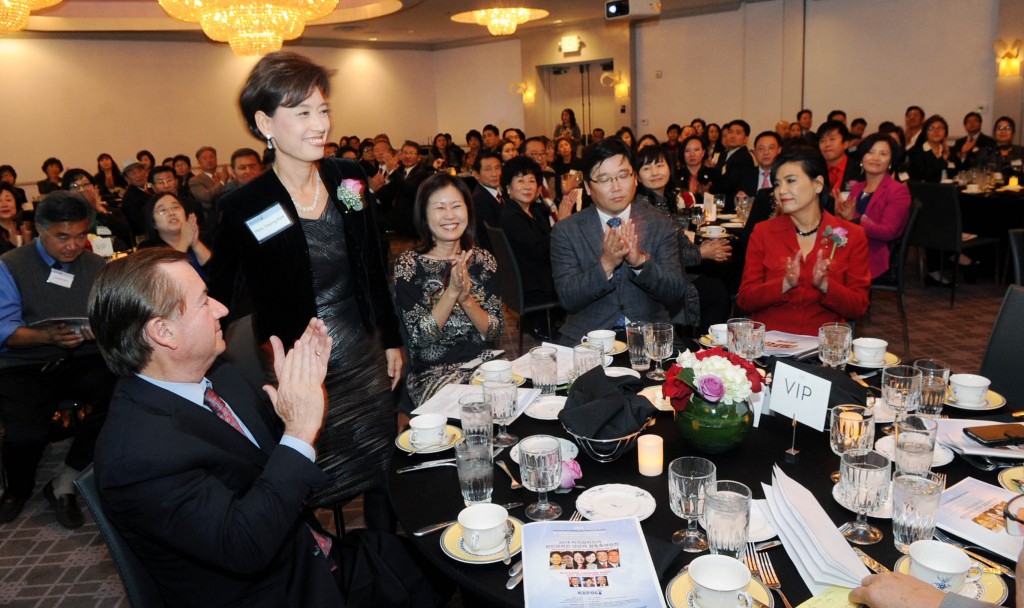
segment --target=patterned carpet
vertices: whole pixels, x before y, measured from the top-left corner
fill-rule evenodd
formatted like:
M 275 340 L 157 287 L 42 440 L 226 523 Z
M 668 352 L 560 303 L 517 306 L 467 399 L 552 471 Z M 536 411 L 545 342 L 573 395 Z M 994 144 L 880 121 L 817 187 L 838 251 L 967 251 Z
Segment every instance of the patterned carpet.
M 50 446 L 38 476 L 38 489 L 17 521 L 0 526 L 0 605 L 13 607 L 80 608 L 127 606 L 119 580 L 98 529 L 87 513 L 85 526 L 75 532 L 64 530 L 54 521 L 52 511 L 41 495 L 41 488 L 67 449 L 68 442 Z M 946 288 L 910 286 L 908 297 L 912 355 L 916 358 L 928 356 L 940 358 L 951 364 L 955 372 L 976 372 L 1004 292 L 989 282 L 959 287 L 954 309 L 949 307 L 949 292 Z M 901 344 L 899 319 L 892 294 L 880 294 L 873 306 L 870 319 L 858 323 L 858 334 L 885 338 L 890 341 L 890 350 L 907 359 Z M 517 356 L 518 320 L 511 314 L 501 344 L 511 356 Z M 350 529 L 362 527 L 361 501 L 356 500 L 345 508 L 346 527 Z M 320 514 L 325 525 L 334 526 L 330 514 L 325 511 Z M 536 345 L 536 341 L 527 335 L 523 345 L 527 349 Z

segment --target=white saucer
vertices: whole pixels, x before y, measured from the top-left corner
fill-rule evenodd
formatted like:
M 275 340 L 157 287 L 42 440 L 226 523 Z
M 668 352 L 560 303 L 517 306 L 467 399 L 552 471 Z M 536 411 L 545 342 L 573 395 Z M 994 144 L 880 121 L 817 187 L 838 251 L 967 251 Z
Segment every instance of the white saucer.
M 517 387 L 521 386 L 525 383 L 526 379 L 525 377 L 516 374 L 512 374 L 512 379 L 515 383 Z M 482 376 L 475 376 L 471 378 L 470 384 L 477 386 L 481 386 L 483 384 L 484 380 Z
M 994 605 L 1000 605 L 1008 598 L 1008 589 L 1007 585 L 1000 575 L 992 573 L 984 573 L 977 581 L 965 583 L 956 594 Z M 905 555 L 898 559 L 892 570 L 904 574 L 910 574 L 909 555 Z M 984 566 L 973 560 L 971 565 Z
M 656 506 L 656 501 L 650 493 L 638 487 L 625 484 L 604 484 L 587 489 L 576 498 L 576 509 L 587 520 L 595 521 L 627 517 L 637 517 L 641 522 L 654 513 Z
M 639 372 L 630 368 L 620 367 L 605 367 L 605 373 L 607 377 L 611 377 L 632 376 L 638 379 L 642 378 L 641 377 Z
M 708 348 L 721 347 L 725 348 L 725 344 L 715 344 L 710 334 L 707 334 L 700 337 L 698 341 L 701 345 Z
M 454 523 L 443 531 L 440 538 L 440 545 L 443 552 L 456 561 L 469 564 L 488 564 L 502 561 L 503 556 L 502 545 L 498 545 L 493 552 L 486 554 L 471 553 L 464 547 L 462 536 L 462 528 L 460 524 Z M 513 516 L 508 518 L 515 528 L 510 545 L 510 555 L 515 556 L 522 550 L 522 530 L 523 522 Z
M 703 229 L 698 233 L 702 238 L 709 239 L 726 239 L 731 237 L 727 231 L 720 234 L 712 234 Z
M 859 363 L 852 355 L 847 364 L 866 369 L 880 369 L 896 365 L 900 363 L 901 359 L 896 355 L 894 353 L 886 352 L 882 362 L 870 363 Z
M 685 568 L 681 573 L 676 576 L 665 586 L 665 597 L 669 608 L 688 608 L 692 589 L 692 580 Z M 768 608 L 774 608 L 775 604 L 773 595 L 758 578 L 752 578 L 747 590 L 756 601 Z
M 866 516 L 879 519 L 891 519 L 893 510 L 892 489 L 890 483 L 890 489 L 887 501 L 877 510 L 868 512 Z M 836 502 L 845 508 L 851 511 L 855 511 L 841 500 L 841 495 L 839 489 L 840 484 L 833 484 L 832 495 Z
M 458 440 L 462 438 L 463 434 L 461 429 L 452 425 L 446 425 L 444 433 L 452 439 L 447 443 L 428 448 L 416 449 L 416 454 L 430 454 L 440 452 L 451 448 Z M 406 452 L 412 452 L 414 448 L 410 441 L 411 429 L 407 429 L 396 438 L 395 445 L 400 449 Z
M 720 225 L 725 228 L 730 229 L 728 228 L 738 229 L 743 228 L 743 223 L 736 221 L 729 221 L 721 224 Z
M 550 395 L 537 397 L 523 412 L 529 417 L 540 420 L 557 420 L 559 412 L 563 409 L 567 399 L 565 396 Z
M 1006 399 L 1000 394 L 991 390 L 987 390 L 984 403 L 971 405 L 963 404 L 959 404 L 953 400 L 950 392 L 944 402 L 947 405 L 960 409 L 979 411 L 998 409 L 1006 404 Z
M 933 456 L 932 467 L 940 467 L 950 463 L 954 458 L 954 453 L 948 448 L 936 441 Z M 895 460 L 895 436 L 889 435 L 879 439 L 875 444 L 875 449 L 887 457 L 891 460 Z
M 571 441 L 563 438 L 558 438 L 560 443 L 561 451 L 561 456 L 563 461 L 573 459 L 578 455 L 579 451 L 578 446 Z M 520 442 L 511 448 L 509 454 L 511 459 L 517 464 L 519 463 L 520 453 L 519 448 L 524 437 L 520 437 Z

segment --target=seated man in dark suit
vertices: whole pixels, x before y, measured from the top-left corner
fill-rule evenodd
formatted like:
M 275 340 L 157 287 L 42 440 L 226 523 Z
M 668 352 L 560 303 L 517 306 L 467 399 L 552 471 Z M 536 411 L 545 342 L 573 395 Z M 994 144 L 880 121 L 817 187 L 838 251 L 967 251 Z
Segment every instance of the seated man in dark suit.
M 958 157 L 961 167 L 973 167 L 977 165 L 977 160 L 981 152 L 995 145 L 995 140 L 982 132 L 982 116 L 977 112 L 972 111 L 965 116 L 963 122 L 967 135 L 956 140 L 953 151 Z
M 386 183 L 381 189 L 376 191 L 382 200 L 391 201 L 390 208 L 389 227 L 398 234 L 410 238 L 416 238 L 417 234 L 413 221 L 413 211 L 417 189 L 422 182 L 432 174 L 432 170 L 421 163 L 419 146 L 415 141 L 408 140 L 403 143 L 398 156 L 399 166 L 387 165 Z
M 501 178 L 502 164 L 500 155 L 488 150 L 481 150 L 474 163 L 473 170 L 478 182 L 473 191 L 473 213 L 476 224 L 475 236 L 479 246 L 493 253 L 493 248 L 484 226 L 485 222 L 491 226 L 496 228 L 500 227 L 500 221 L 504 200 L 501 191 Z
M 265 396 L 232 368 L 215 362 L 225 348 L 218 321 L 228 310 L 211 297 L 184 254 L 167 248 L 144 250 L 108 265 L 97 279 L 88 310 L 105 362 L 120 377 L 111 404 L 111 414 L 96 445 L 95 476 L 104 510 L 157 583 L 168 606 L 438 606 L 444 603 L 396 537 L 381 533 L 357 533 L 339 541 L 324 533 L 304 503 L 311 488 L 326 478 L 315 464 L 315 444 L 325 413 L 323 384 L 332 343 L 324 323 L 313 318 L 287 355 L 279 338 L 271 338 L 278 387 L 264 386 Z M 279 420 L 265 406 L 267 396 Z
M 133 234 L 136 239 L 146 235 L 147 225 L 144 216 L 144 209 L 152 194 L 146 187 L 148 179 L 148 174 L 142 162 L 132 159 L 126 159 L 122 172 L 128 183 L 128 187 L 122 197 L 121 208 L 130 225 Z
M 747 244 L 754 227 L 757 223 L 774 217 L 776 204 L 771 176 L 771 169 L 783 146 L 782 138 L 775 131 L 764 131 L 755 137 L 754 148 L 754 156 L 757 164 L 756 187 L 748 218 L 736 242 L 733 258 L 735 262 L 730 269 L 728 285 L 730 293 L 735 294 L 738 290 L 742 276 Z
M 725 196 L 725 210 L 731 212 L 735 209 L 735 198 L 740 191 L 749 196 L 754 193 L 744 190 L 753 188 L 756 171 L 753 159 L 747 147 L 750 130 L 749 124 L 742 120 L 734 120 L 722 129 L 723 142 L 727 149 L 724 158 L 720 158 L 717 164 L 719 173 L 712 186 L 712 193 Z
M 672 225 L 647 202 L 634 202 L 638 181 L 632 167 L 632 152 L 621 140 L 612 138 L 590 146 L 583 160 L 584 186 L 594 204 L 555 224 L 550 240 L 552 269 L 558 298 L 569 315 L 561 329 L 561 343 L 567 345 L 578 344 L 583 335 L 594 329 L 623 329 L 629 320 L 670 322 L 669 309 L 684 297 L 687 279 L 680 264 L 678 241 Z

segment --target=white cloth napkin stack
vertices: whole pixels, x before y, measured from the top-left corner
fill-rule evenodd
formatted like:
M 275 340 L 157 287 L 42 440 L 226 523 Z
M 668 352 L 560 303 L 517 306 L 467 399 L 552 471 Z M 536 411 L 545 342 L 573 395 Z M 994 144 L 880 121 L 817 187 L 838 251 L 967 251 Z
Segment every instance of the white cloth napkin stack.
M 857 587 L 862 579 L 870 573 L 858 557 L 814 496 L 804 487 L 784 474 L 779 467 L 774 466 L 772 485 L 762 484 L 769 507 L 771 523 L 812 595 L 818 595 L 831 586 L 850 588 Z

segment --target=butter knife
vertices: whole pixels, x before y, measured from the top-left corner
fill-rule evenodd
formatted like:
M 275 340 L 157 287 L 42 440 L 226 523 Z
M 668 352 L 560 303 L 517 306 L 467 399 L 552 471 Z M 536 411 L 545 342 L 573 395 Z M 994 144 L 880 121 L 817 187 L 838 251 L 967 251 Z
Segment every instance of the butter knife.
M 987 558 L 967 549 L 962 549 L 965 554 L 983 565 L 983 570 L 994 570 L 1003 575 L 1011 579 L 1015 579 L 1015 571 L 1012 569 L 1000 563 Z M 984 568 L 985 565 L 989 568 Z
M 506 589 L 511 590 L 515 588 L 522 581 L 523 575 L 523 571 L 521 570 L 511 577 L 509 579 L 506 584 Z
M 456 464 L 453 457 L 452 459 L 438 460 L 421 463 L 400 468 L 396 470 L 396 474 L 401 474 L 419 470 L 445 466 L 451 466 L 455 468 Z
M 854 551 L 865 565 L 873 572 L 878 574 L 891 572 L 888 568 L 867 554 L 859 548 L 853 547 Z

